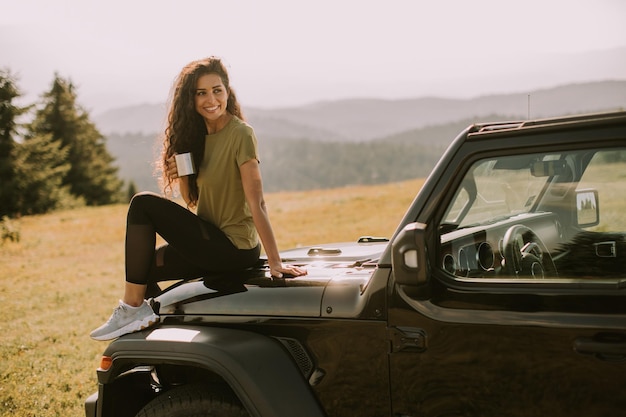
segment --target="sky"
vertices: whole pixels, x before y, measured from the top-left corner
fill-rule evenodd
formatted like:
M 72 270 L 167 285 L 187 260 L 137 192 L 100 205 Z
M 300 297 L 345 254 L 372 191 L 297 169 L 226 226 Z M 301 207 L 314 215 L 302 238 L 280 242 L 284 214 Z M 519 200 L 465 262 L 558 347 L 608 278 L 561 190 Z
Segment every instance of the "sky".
M 25 102 L 33 103 L 50 87 L 55 74 L 70 79 L 77 88 L 78 103 L 94 114 L 116 108 L 146 103 L 157 104 L 167 101 L 174 78 L 183 66 L 193 60 L 212 55 L 220 56 L 228 65 L 232 84 L 242 105 L 269 108 L 303 105 L 331 100 L 361 97 L 391 99 L 431 96 L 461 98 L 542 88 L 561 83 L 607 79 L 626 79 L 625 58 L 599 63 L 590 62 L 565 70 L 558 63 L 580 54 L 626 47 L 626 0 L 284 0 L 0 0 L 0 66 L 16 76 Z

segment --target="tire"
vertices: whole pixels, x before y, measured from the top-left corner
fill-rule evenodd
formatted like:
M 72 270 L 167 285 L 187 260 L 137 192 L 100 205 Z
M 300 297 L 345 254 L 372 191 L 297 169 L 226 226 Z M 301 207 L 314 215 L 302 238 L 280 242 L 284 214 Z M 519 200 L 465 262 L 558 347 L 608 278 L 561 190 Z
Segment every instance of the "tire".
M 136 417 L 251 417 L 241 405 L 233 394 L 225 393 L 221 391 L 216 391 L 210 386 L 197 384 L 193 384 L 174 388 L 162 394 L 147 404 L 144 408 L 140 410 Z

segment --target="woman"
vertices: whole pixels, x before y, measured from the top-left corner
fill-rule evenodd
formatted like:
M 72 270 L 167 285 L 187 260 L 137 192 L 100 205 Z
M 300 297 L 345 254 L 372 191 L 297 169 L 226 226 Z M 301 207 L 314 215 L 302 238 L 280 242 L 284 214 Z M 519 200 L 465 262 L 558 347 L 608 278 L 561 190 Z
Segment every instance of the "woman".
M 94 340 L 108 340 L 155 324 L 159 319 L 145 299 L 147 288 L 155 286 L 157 281 L 200 277 L 210 271 L 224 272 L 251 267 L 258 262 L 260 254 L 259 236 L 265 250 L 271 275 L 279 278 L 285 274 L 296 276 L 306 274 L 306 270 L 282 263 L 265 205 L 258 159 L 256 138 L 253 129 L 245 122 L 226 70 L 219 58 L 212 57 L 192 62 L 184 67 L 175 84 L 168 117 L 162 161 L 165 190 L 170 191 L 176 182 L 188 208 L 196 208 L 197 215 L 173 201 L 151 193 L 140 193 L 133 198 L 128 211 L 126 237 L 126 278 L 124 296 L 108 321 L 90 334 Z M 175 155 L 192 152 L 197 174 L 178 176 Z M 168 243 L 155 251 L 156 234 L 160 235 Z

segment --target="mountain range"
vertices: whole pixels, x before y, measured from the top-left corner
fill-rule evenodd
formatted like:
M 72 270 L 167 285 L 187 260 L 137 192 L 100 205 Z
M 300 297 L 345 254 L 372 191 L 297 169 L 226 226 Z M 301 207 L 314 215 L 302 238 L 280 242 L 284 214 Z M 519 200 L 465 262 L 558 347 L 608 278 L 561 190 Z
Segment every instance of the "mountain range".
M 331 141 L 367 141 L 414 129 L 492 114 L 500 114 L 519 119 L 575 114 L 626 107 L 626 80 L 611 80 L 565 85 L 523 93 L 516 93 L 482 96 L 469 99 L 459 99 L 432 97 L 393 100 L 373 99 L 354 99 L 319 102 L 297 107 L 268 109 L 256 108 L 244 108 L 244 113 L 249 122 L 254 126 L 259 138 L 268 137 L 290 139 L 307 139 Z M 162 104 L 144 104 L 110 110 L 94 117 L 94 122 L 103 134 L 118 133 L 140 133 L 147 134 L 161 132 L 165 126 L 166 106 Z
M 272 191 L 335 187 L 345 185 L 389 182 L 426 176 L 443 151 L 460 130 L 472 123 L 486 121 L 515 120 L 626 109 L 626 80 L 609 80 L 558 86 L 529 92 L 482 96 L 470 99 L 456 99 L 433 97 L 397 100 L 359 99 L 319 102 L 304 106 L 272 109 L 250 108 L 243 110 L 247 120 L 254 128 L 259 140 L 263 174 L 267 189 Z M 106 136 L 109 149 L 117 161 L 122 178 L 135 182 L 140 189 L 156 189 L 151 163 L 156 148 L 158 135 L 164 128 L 166 110 L 164 104 L 147 104 L 111 110 L 92 119 L 100 131 Z

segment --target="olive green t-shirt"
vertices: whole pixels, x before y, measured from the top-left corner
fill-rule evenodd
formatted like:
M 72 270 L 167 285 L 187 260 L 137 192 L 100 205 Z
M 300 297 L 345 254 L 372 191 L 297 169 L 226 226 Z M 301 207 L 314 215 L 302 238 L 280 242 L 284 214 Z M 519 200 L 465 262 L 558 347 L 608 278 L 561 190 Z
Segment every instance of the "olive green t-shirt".
M 238 249 L 251 249 L 258 245 L 258 237 L 248 205 L 246 201 L 239 168 L 243 164 L 252 159 L 258 159 L 257 141 L 252 127 L 238 118 L 233 116 L 226 126 L 217 133 L 206 135 L 203 161 L 198 171 L 197 181 L 199 190 L 197 209 L 198 216 L 213 223 L 225 233 Z

